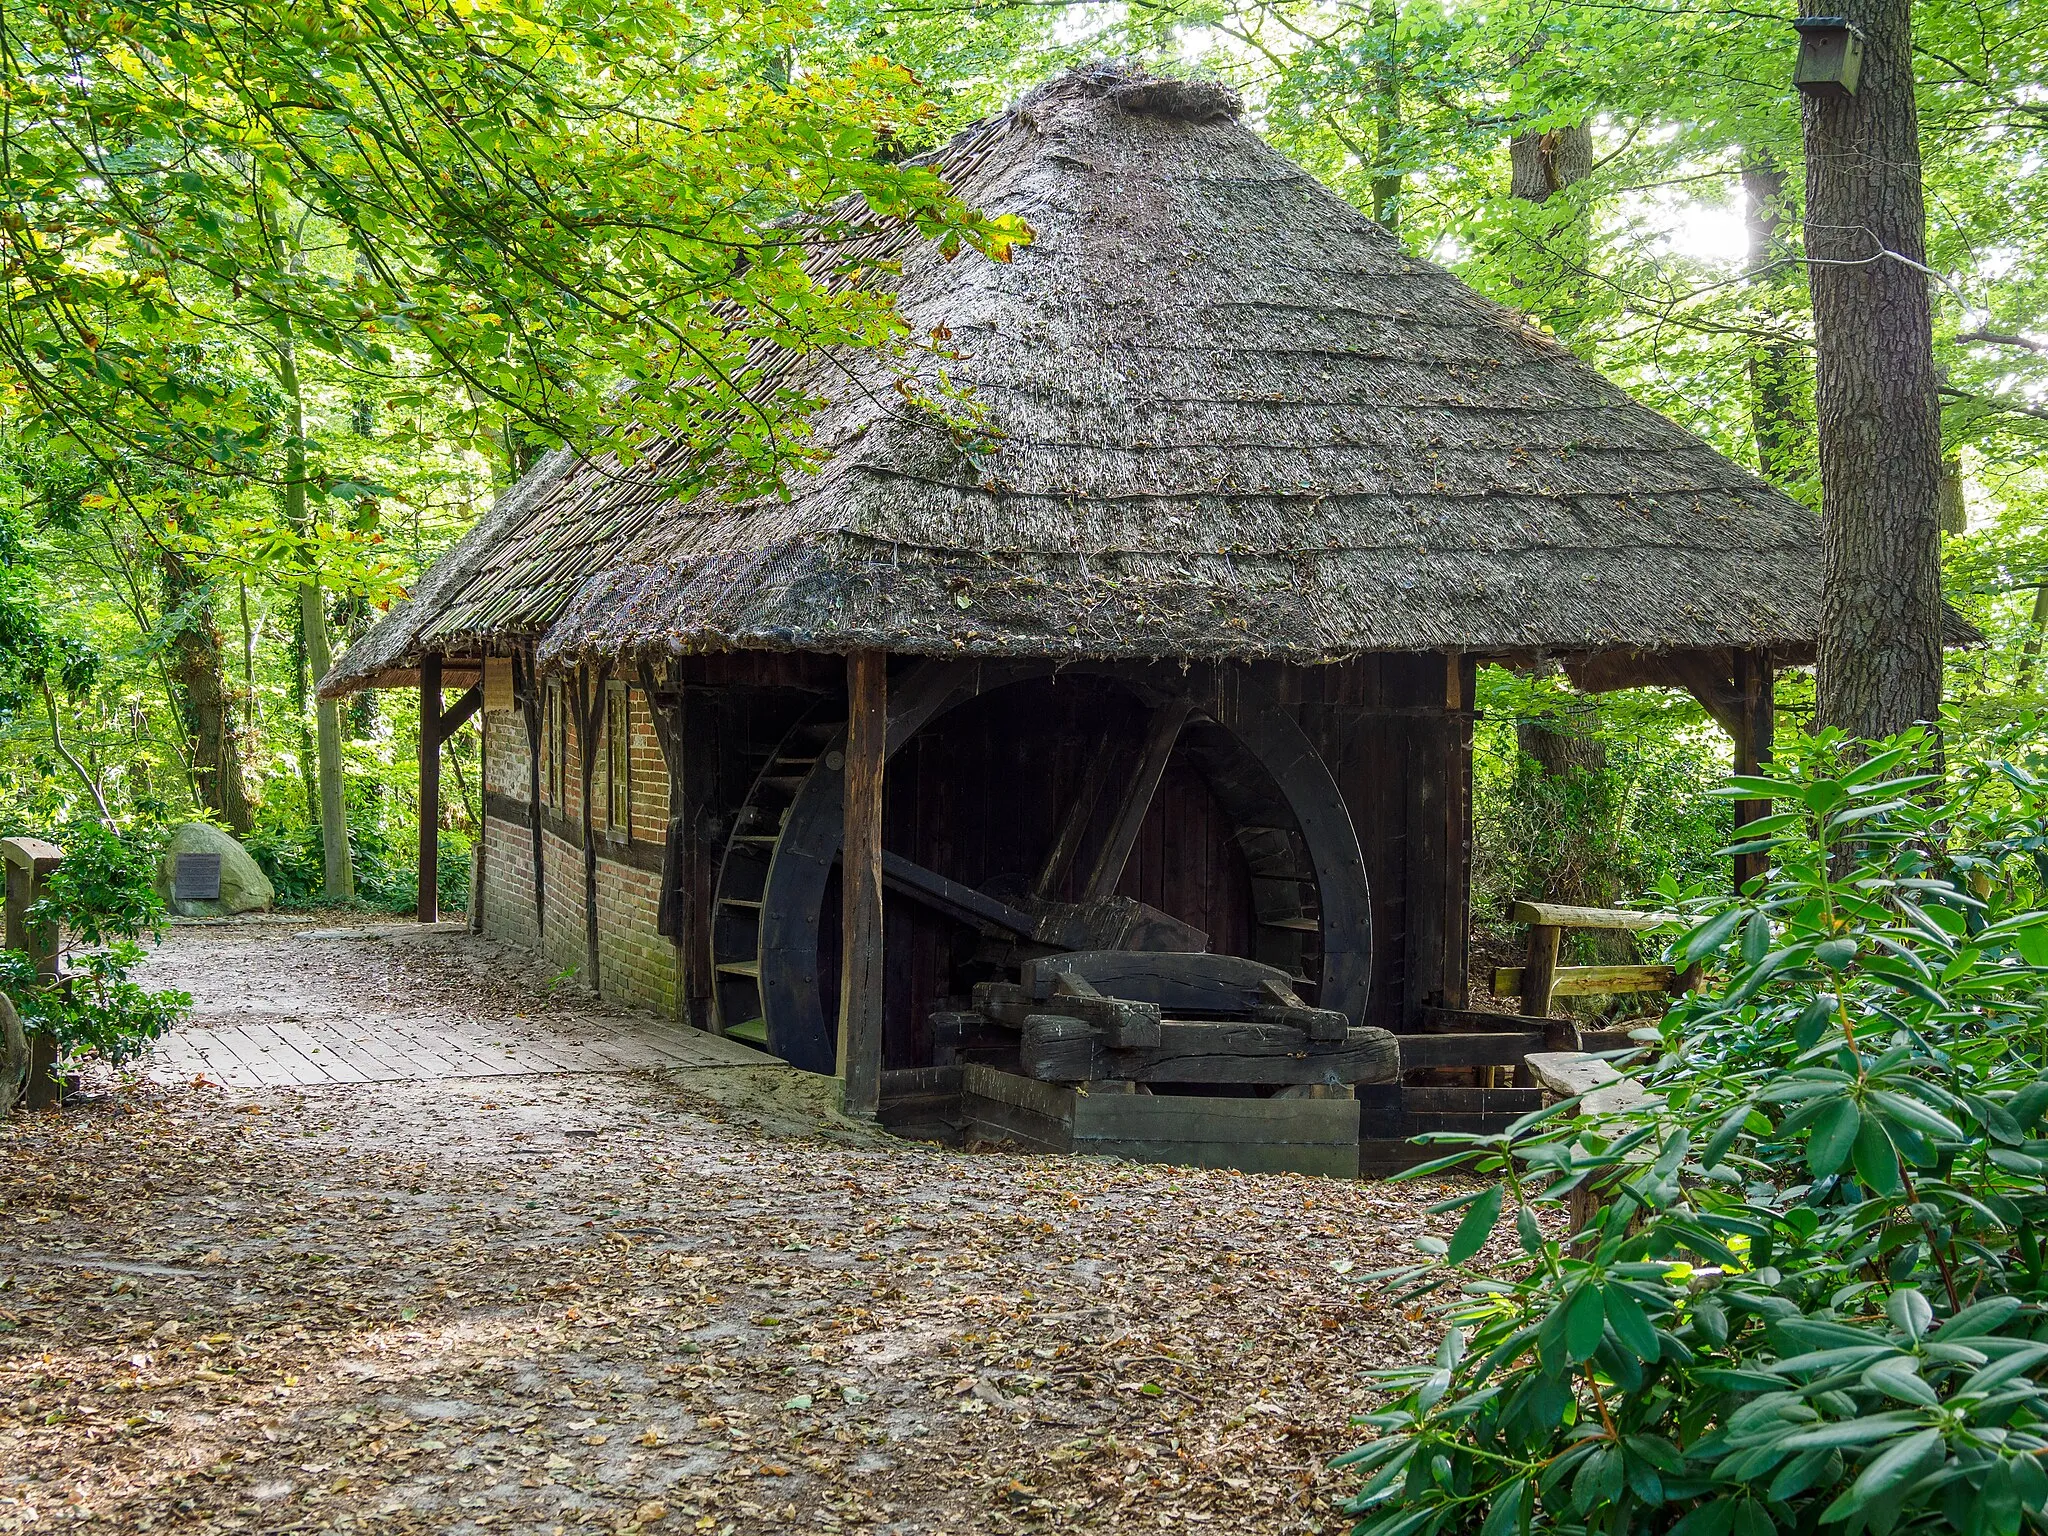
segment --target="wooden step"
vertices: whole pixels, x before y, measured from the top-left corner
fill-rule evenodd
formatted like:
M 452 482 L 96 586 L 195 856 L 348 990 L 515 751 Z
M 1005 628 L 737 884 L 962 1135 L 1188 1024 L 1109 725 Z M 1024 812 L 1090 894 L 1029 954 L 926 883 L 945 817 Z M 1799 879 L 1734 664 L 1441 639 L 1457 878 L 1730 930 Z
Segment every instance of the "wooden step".
M 733 1039 L 765 1049 L 768 1042 L 764 1019 L 757 1017 L 727 1028 L 724 1032 L 726 1038 Z
M 742 962 L 721 962 L 716 964 L 715 970 L 720 973 L 742 976 L 758 981 L 760 977 L 760 967 L 759 960 Z

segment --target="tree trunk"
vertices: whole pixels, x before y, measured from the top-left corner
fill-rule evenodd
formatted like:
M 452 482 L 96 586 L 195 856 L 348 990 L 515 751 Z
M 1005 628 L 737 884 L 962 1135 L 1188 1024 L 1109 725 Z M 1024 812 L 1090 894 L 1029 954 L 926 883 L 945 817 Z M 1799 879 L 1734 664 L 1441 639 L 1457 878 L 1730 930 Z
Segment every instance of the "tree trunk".
M 1751 391 L 1751 422 L 1760 472 L 1778 486 L 1791 486 L 1807 476 L 1812 468 L 1811 418 L 1806 373 L 1800 352 L 1789 341 L 1759 340 L 1751 346 L 1747 367 Z M 1766 325 L 1781 320 L 1789 307 L 1786 292 L 1792 278 L 1785 264 L 1796 255 L 1797 245 L 1785 209 L 1785 173 L 1766 151 L 1746 153 L 1741 169 L 1750 272 L 1760 295 L 1760 318 Z
M 1400 15 L 1397 0 L 1373 0 L 1369 18 L 1377 54 L 1374 70 L 1374 134 L 1375 166 L 1371 184 L 1372 218 L 1390 233 L 1398 228 L 1400 212 L 1399 202 L 1405 178 L 1398 169 L 1398 141 L 1401 125 L 1399 30 Z
M 1569 718 L 1531 718 L 1517 723 L 1517 741 L 1523 755 L 1523 772 L 1518 775 L 1518 797 L 1539 831 L 1527 850 L 1524 882 L 1528 899 L 1591 907 L 1613 907 L 1620 894 L 1613 875 L 1614 794 L 1606 742 L 1600 734 L 1597 706 L 1589 700 Z M 1634 957 L 1628 936 L 1597 932 L 1586 936 L 1601 963 L 1622 963 Z
M 334 700 L 318 699 L 316 706 L 318 808 L 323 847 L 323 896 L 330 902 L 347 902 L 355 897 L 342 771 L 340 709 Z M 284 472 L 283 509 L 287 524 L 304 534 L 312 529 L 308 502 L 304 404 L 293 339 L 288 331 L 276 347 L 277 377 L 287 403 L 287 439 Z M 298 585 L 299 624 L 307 670 L 314 689 L 332 665 L 322 588 L 317 576 Z
M 238 836 L 252 831 L 254 819 L 242 768 L 234 694 L 225 677 L 223 647 L 211 596 L 201 575 L 180 555 L 166 549 L 159 563 L 163 610 L 171 630 L 166 649 L 167 671 L 191 745 L 191 768 L 201 803 Z
M 1807 247 L 1816 339 L 1816 410 L 1823 497 L 1823 593 L 1817 693 L 1819 722 L 1868 739 L 1938 718 L 1942 679 L 1939 549 L 1940 437 L 1924 244 L 1924 220 L 1911 49 L 1911 0 L 1829 0 L 1824 9 L 1861 27 L 1866 39 L 1860 86 L 1854 98 L 1804 97 L 1803 124 L 1807 164 Z
M 1529 130 L 1515 135 L 1510 141 L 1511 169 L 1511 195 L 1525 201 L 1541 204 L 1553 194 L 1588 176 L 1594 163 L 1590 125 L 1583 123 L 1547 131 Z
M 1538 205 L 1592 173 L 1593 145 L 1588 123 L 1545 131 L 1528 130 L 1510 139 L 1511 196 Z M 1554 271 L 1543 280 L 1547 291 L 1531 295 L 1532 304 L 1559 337 L 1568 338 L 1579 328 L 1585 301 L 1582 280 L 1588 257 L 1589 222 L 1584 209 L 1569 204 L 1537 221 L 1548 225 L 1535 236 L 1554 264 Z

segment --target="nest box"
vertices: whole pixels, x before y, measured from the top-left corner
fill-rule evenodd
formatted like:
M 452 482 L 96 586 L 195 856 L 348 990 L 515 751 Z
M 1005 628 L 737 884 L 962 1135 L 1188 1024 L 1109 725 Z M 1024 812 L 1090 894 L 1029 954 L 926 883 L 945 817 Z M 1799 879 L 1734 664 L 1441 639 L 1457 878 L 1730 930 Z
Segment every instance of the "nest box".
M 1864 32 L 1844 17 L 1801 17 L 1793 23 L 1802 38 L 1794 76 L 1794 85 L 1805 94 L 1836 99 L 1853 97 L 1857 92 L 1865 44 Z

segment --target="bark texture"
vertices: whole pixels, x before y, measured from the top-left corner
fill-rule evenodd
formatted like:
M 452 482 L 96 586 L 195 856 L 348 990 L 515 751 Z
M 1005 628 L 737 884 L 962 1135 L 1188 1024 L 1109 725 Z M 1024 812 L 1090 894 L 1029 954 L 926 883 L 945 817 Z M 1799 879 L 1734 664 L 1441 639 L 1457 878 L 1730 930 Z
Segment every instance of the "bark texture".
M 1802 116 L 1807 162 L 1807 249 L 1816 339 L 1816 411 L 1823 496 L 1824 586 L 1818 672 L 1818 719 L 1862 737 L 1882 736 L 1938 717 L 1942 670 L 1938 516 L 1941 467 L 1938 411 L 1925 260 L 1924 215 L 1912 70 L 1910 0 L 1826 0 L 1825 13 L 1846 15 L 1867 37 L 1859 91 L 1851 98 L 1805 97 Z M 1813 0 L 1803 0 L 1802 12 L 1820 15 Z
M 1809 371 L 1800 350 L 1789 341 L 1760 340 L 1753 344 L 1746 364 L 1751 390 L 1751 421 L 1760 471 L 1775 484 L 1789 487 L 1811 472 L 1813 450 Z M 1746 153 L 1741 168 L 1749 265 L 1756 286 L 1758 319 L 1765 326 L 1781 322 L 1792 306 L 1787 292 L 1795 278 L 1786 265 L 1799 249 L 1786 200 L 1786 173 L 1765 150 Z
M 1399 45 L 1399 11 L 1397 0 L 1374 0 L 1369 16 L 1378 53 L 1374 71 L 1374 147 L 1377 167 L 1371 182 L 1372 218 L 1390 232 L 1398 228 L 1404 176 L 1396 169 L 1401 120 Z
M 1547 131 L 1529 130 L 1514 136 L 1510 142 L 1512 197 L 1540 204 L 1556 193 L 1589 175 L 1594 161 L 1590 125 L 1583 123 Z
M 191 745 L 193 779 L 202 803 L 239 837 L 253 829 L 254 815 L 243 772 L 237 701 L 225 675 L 223 645 L 211 597 L 200 574 L 180 556 L 166 550 L 158 567 L 167 626 L 175 626 L 166 646 L 166 669 Z

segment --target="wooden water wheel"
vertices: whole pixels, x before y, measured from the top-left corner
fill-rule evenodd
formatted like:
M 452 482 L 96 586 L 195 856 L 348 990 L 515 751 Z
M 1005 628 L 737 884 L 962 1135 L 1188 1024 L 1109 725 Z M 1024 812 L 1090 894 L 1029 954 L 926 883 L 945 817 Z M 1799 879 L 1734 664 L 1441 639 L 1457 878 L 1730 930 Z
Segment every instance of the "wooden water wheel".
M 1117 892 L 1133 848 L 1167 776 L 1203 802 L 1207 842 L 1227 845 L 1207 866 L 1243 914 L 1219 937 L 1236 952 L 1283 970 L 1310 1001 L 1361 1021 L 1370 969 L 1370 918 L 1360 845 L 1335 782 L 1293 719 L 1240 672 L 1130 667 L 921 661 L 892 679 L 887 736 L 892 792 L 910 797 L 905 816 L 942 831 L 920 838 L 940 851 L 927 863 L 890 851 L 883 866 L 894 955 L 899 927 L 937 954 L 935 981 L 891 973 L 886 1002 L 893 1019 L 1036 958 L 1073 950 L 1202 950 L 1211 937 L 1185 913 Z M 714 892 L 715 1017 L 722 1032 L 760 1043 L 794 1065 L 824 1073 L 834 1069 L 838 939 L 836 862 L 842 833 L 844 707 L 826 702 L 798 722 L 766 758 L 734 819 Z M 984 844 L 1033 839 L 1028 868 L 989 869 L 946 824 L 947 805 L 972 801 Z M 1072 779 L 1072 793 L 1032 824 L 1033 794 Z M 1048 730 L 1047 699 L 1059 704 L 1066 729 Z

